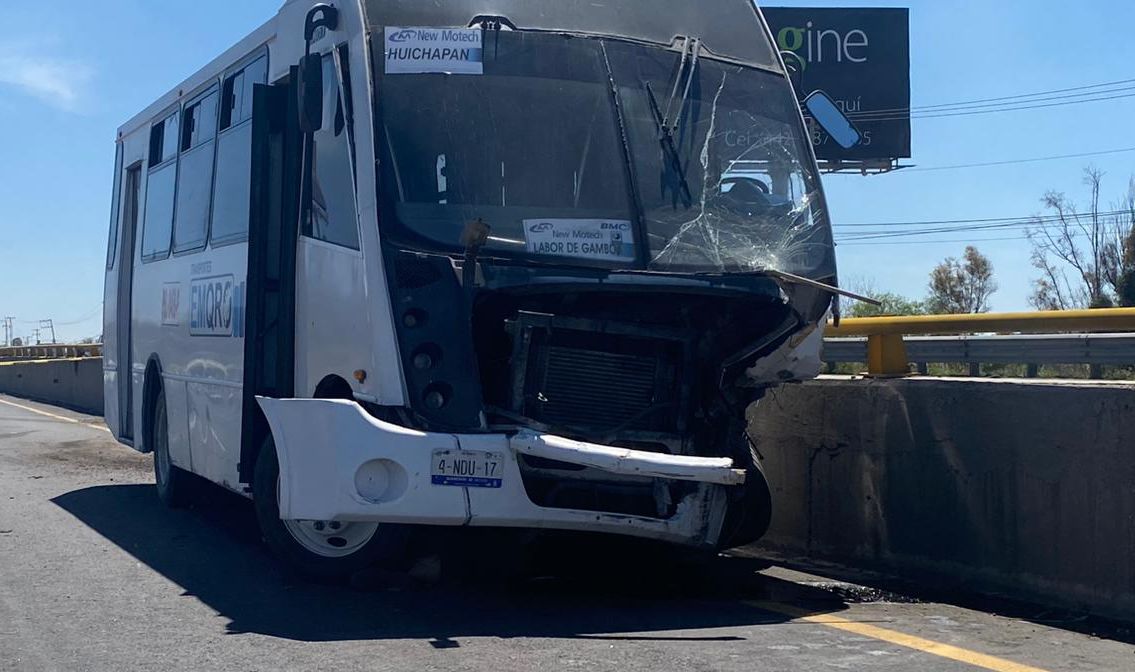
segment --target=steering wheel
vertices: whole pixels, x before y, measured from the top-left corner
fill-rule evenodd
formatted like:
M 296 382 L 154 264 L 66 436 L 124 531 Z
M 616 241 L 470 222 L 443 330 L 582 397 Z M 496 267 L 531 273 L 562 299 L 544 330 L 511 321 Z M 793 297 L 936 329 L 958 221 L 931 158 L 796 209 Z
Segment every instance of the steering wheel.
M 721 186 L 730 185 L 734 186 L 725 193 L 731 194 L 736 189 L 745 185 L 744 190 L 752 193 L 752 188 L 754 188 L 766 196 L 771 194 L 769 186 L 762 180 L 756 178 L 739 176 L 735 176 L 722 179 Z
M 726 208 L 743 215 L 751 216 L 756 212 L 763 212 L 772 205 L 772 199 L 769 187 L 764 181 L 752 177 L 732 176 L 721 180 L 722 189 L 726 185 L 732 185 L 729 189 L 720 195 Z

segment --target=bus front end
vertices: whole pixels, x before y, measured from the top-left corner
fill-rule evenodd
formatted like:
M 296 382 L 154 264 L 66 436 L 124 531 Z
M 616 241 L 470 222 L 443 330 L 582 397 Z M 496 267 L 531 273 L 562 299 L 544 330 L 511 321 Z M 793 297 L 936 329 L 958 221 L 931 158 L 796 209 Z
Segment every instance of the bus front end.
M 280 453 L 280 514 L 285 519 L 359 521 L 587 530 L 631 535 L 704 548 L 732 547 L 759 538 L 768 527 L 772 502 L 753 438 L 746 431 L 745 410 L 773 386 L 814 377 L 819 372 L 822 326 L 833 305 L 836 271 L 832 235 L 815 160 L 794 93 L 761 15 L 749 0 L 625 2 L 616 10 L 579 1 L 420 3 L 368 0 L 382 259 L 393 311 L 406 403 L 398 407 L 348 401 L 260 399 Z

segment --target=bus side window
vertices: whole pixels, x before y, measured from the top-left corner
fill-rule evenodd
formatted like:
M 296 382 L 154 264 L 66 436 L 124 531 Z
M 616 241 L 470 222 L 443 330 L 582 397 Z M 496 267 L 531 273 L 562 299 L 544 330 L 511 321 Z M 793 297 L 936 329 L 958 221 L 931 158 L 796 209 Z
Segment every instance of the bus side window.
M 226 77 L 222 87 L 220 119 L 220 133 L 217 143 L 216 181 L 213 207 L 211 240 L 216 243 L 243 239 L 247 234 L 249 216 L 251 164 L 253 85 L 267 83 L 267 58 L 262 56 L 238 72 Z
M 113 269 L 116 256 L 116 250 L 118 242 L 118 234 L 122 175 L 123 147 L 121 141 L 116 144 L 115 172 L 114 176 L 112 201 L 110 215 L 109 237 L 108 241 L 106 267 L 107 271 Z
M 218 93 L 215 89 L 199 99 L 186 105 L 182 117 L 180 149 L 181 153 L 178 175 L 177 198 L 174 234 L 174 253 L 203 248 L 207 237 L 213 179 L 214 151 L 217 121 Z
M 176 184 L 177 166 L 176 160 L 179 138 L 179 113 L 175 112 L 151 127 L 149 162 L 150 167 L 147 180 L 142 241 L 142 257 L 145 262 L 166 258 L 169 254 L 174 214 L 174 197 Z
M 353 249 L 359 249 L 358 229 L 355 205 L 354 180 L 351 166 L 350 143 L 352 139 L 347 131 L 346 117 L 351 113 L 346 109 L 339 93 L 339 78 L 336 73 L 334 57 L 326 54 L 323 58 L 324 107 L 322 128 L 314 134 L 312 197 L 309 221 L 304 223 L 304 235 Z

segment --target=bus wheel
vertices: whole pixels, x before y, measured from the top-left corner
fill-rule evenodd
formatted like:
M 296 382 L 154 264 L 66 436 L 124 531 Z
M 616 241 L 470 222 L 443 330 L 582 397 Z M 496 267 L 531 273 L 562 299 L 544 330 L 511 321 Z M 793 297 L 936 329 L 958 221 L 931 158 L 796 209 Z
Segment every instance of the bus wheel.
M 745 545 L 757 541 L 767 532 L 771 522 L 772 506 L 771 491 L 766 477 L 763 471 L 758 453 L 746 434 L 741 433 L 744 443 L 738 451 L 742 455 L 746 473 L 745 485 L 735 487 L 725 518 L 719 548 L 723 550 Z
M 154 468 L 156 488 L 159 499 L 169 508 L 180 508 L 189 502 L 189 491 L 192 486 L 189 473 L 174 465 L 169 455 L 169 442 L 168 419 L 164 389 L 159 389 L 153 406 L 153 420 L 151 424 L 151 443 L 154 461 Z
M 259 452 L 256 463 L 253 484 L 253 497 L 260 529 L 267 544 L 288 567 L 304 577 L 319 581 L 332 581 L 346 579 L 356 572 L 374 564 L 398 562 L 405 556 L 408 537 L 405 526 L 376 523 L 329 521 L 285 521 L 280 519 L 278 498 L 279 466 L 274 444 L 269 436 Z

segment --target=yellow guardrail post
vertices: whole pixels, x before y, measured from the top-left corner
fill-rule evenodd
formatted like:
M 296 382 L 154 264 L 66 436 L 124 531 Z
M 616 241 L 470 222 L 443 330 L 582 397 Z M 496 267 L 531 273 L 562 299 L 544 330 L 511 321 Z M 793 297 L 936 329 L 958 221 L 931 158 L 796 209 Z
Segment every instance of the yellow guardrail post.
M 907 359 L 904 337 L 900 334 L 877 334 L 868 336 L 867 348 L 868 370 L 872 375 L 887 376 L 901 376 L 910 374 L 910 365 Z
M 843 319 L 838 327 L 829 324 L 824 334 L 828 337 L 868 337 L 868 374 L 882 376 L 909 375 L 910 369 L 903 337 L 907 335 L 944 335 L 978 333 L 1070 333 L 1135 331 L 1135 308 L 1112 308 L 1104 309 L 943 315 L 891 316 Z

